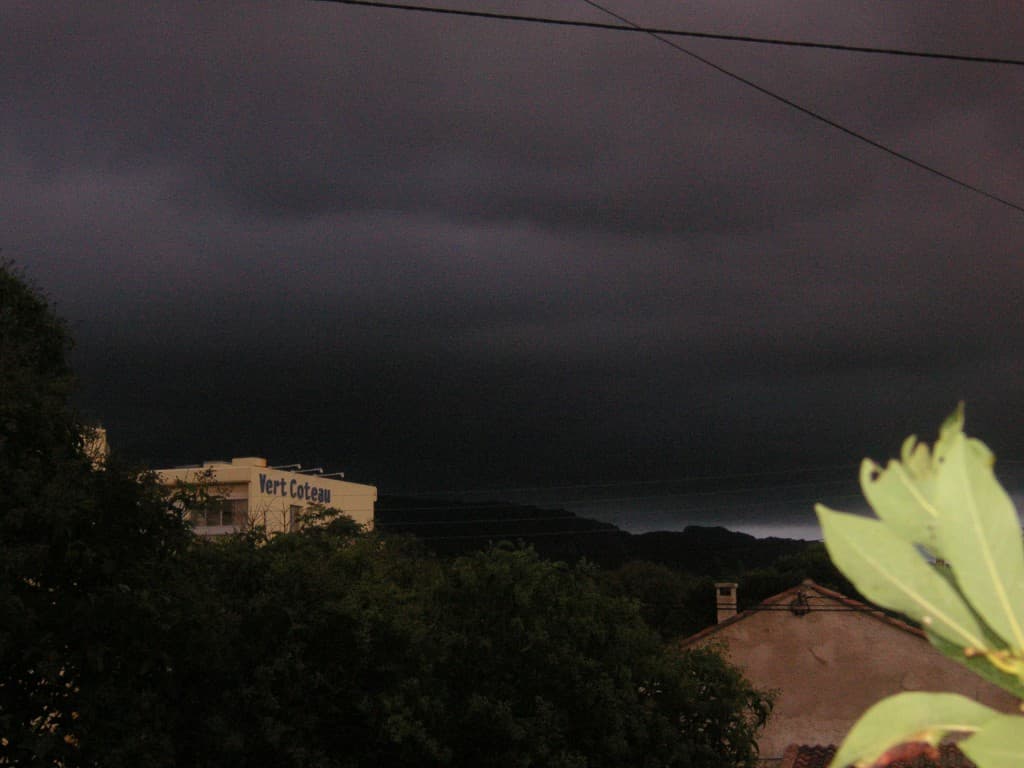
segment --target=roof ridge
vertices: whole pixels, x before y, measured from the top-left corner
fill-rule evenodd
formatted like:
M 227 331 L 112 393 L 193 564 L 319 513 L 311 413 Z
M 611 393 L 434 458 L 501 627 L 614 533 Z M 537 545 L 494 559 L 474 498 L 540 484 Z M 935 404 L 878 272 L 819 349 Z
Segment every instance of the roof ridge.
M 807 590 L 812 590 L 825 598 L 839 602 L 852 611 L 857 611 L 921 639 L 927 639 L 926 634 L 920 629 L 900 619 L 893 617 L 875 606 L 853 598 L 819 584 L 812 579 L 806 578 L 796 585 L 763 600 L 755 606 L 732 616 L 725 620 L 709 626 L 679 641 L 680 647 L 687 647 L 708 637 L 727 627 L 747 619 L 760 612 L 763 606 L 775 606 L 800 595 Z

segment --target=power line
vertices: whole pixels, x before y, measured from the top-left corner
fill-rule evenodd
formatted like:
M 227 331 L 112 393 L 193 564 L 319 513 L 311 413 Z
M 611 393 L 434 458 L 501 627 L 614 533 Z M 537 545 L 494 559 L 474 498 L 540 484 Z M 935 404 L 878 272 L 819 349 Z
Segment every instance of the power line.
M 755 82 L 733 72 L 683 47 L 659 33 L 647 32 L 650 36 L 682 53 L 751 88 L 814 119 L 905 162 L 967 190 L 1018 211 L 1024 214 L 1024 206 L 1020 205 L 953 176 L 915 159 L 903 153 L 797 103 Z M 623 16 L 599 4 L 593 0 L 581 0 L 586 4 L 611 16 L 639 30 L 643 29 Z
M 811 497 L 791 498 L 766 498 L 709 506 L 697 504 L 680 507 L 673 507 L 670 511 L 674 513 L 711 512 L 744 509 L 761 509 L 767 506 L 775 507 L 799 504 L 811 504 L 822 500 L 822 493 Z M 626 496 L 584 499 L 555 500 L 545 503 L 545 507 L 595 506 L 607 503 L 619 504 L 656 499 L 676 499 L 687 500 L 694 496 L 730 495 L 727 491 L 702 494 L 676 493 L 653 494 L 638 496 Z M 495 510 L 522 509 L 535 509 L 545 511 L 540 505 L 534 504 L 526 506 L 506 503 L 448 506 L 435 505 L 431 506 L 384 508 L 385 513 L 426 512 L 455 512 L 466 513 Z M 852 494 L 830 495 L 827 500 L 832 503 L 864 498 L 860 493 Z M 531 516 L 504 519 L 509 522 L 546 520 L 555 518 L 550 516 L 544 517 Z M 423 522 L 433 522 L 453 524 L 458 521 L 430 520 Z
M 596 483 L 581 483 L 557 485 L 513 486 L 469 489 L 421 491 L 393 494 L 399 496 L 425 497 L 438 496 L 458 496 L 505 493 L 546 492 L 566 490 L 604 489 L 636 486 L 669 485 L 698 482 L 777 476 L 793 476 L 811 473 L 828 472 L 841 470 L 853 472 L 859 469 L 859 464 L 838 464 L 800 467 L 795 469 L 765 470 L 756 472 L 697 475 L 665 479 Z M 778 484 L 753 488 L 757 490 L 791 487 L 792 484 Z
M 938 169 L 869 137 L 727 69 L 679 45 L 667 37 L 686 34 L 692 37 L 711 37 L 710 33 L 684 33 L 678 30 L 664 30 L 638 25 L 625 17 L 591 0 L 582 1 L 628 26 L 540 17 L 535 17 L 398 3 L 382 2 L 375 0 L 320 0 L 326 2 L 358 6 L 500 20 L 531 22 L 565 26 L 587 27 L 637 32 L 646 34 L 729 77 L 783 104 L 889 155 L 957 186 L 1022 213 L 1023 206 Z M 970 61 L 1022 65 L 1024 61 L 991 57 L 959 57 L 952 54 L 941 54 L 929 52 L 849 47 L 756 38 L 751 38 L 747 42 L 802 45 L 809 47 L 834 48 L 841 50 L 934 58 L 952 58 Z M 728 35 L 719 37 L 730 40 Z
M 498 532 L 492 531 L 472 534 L 420 535 L 402 529 L 399 524 L 377 526 L 381 531 L 391 534 L 412 536 L 419 541 L 458 540 L 480 540 L 513 541 L 519 539 L 562 536 L 583 537 L 591 535 L 610 535 L 641 536 L 645 533 L 634 533 L 614 527 L 610 528 L 571 529 L 548 531 L 516 531 Z M 681 554 L 692 553 L 704 553 L 708 551 L 707 544 L 689 545 L 675 544 L 673 551 Z M 713 551 L 718 555 L 730 552 L 745 552 L 750 548 L 748 543 L 725 546 L 716 546 Z M 743 533 L 740 531 L 729 530 L 734 533 Z M 666 533 L 675 533 L 680 531 L 669 531 Z
M 784 470 L 681 477 L 671 479 L 594 483 L 492 487 L 475 489 L 441 490 L 393 493 L 387 495 L 397 498 L 421 499 L 425 502 L 435 501 L 418 506 L 401 506 L 389 511 L 402 512 L 447 510 L 465 512 L 500 509 L 515 507 L 543 509 L 553 506 L 582 505 L 641 500 L 656 498 L 698 498 L 756 493 L 761 494 L 757 501 L 743 502 L 710 508 L 721 509 L 804 502 L 808 499 L 780 498 L 771 496 L 771 492 L 801 488 L 819 488 L 824 493 L 826 488 L 857 485 L 857 474 L 842 479 L 750 485 L 703 490 L 680 490 L 610 497 L 604 496 L 533 499 L 521 502 L 513 501 L 493 501 L 475 502 L 453 501 L 438 497 L 475 496 L 487 494 L 550 494 L 562 491 L 579 491 L 658 486 L 676 486 L 700 481 L 779 476 L 794 476 L 811 473 L 841 470 L 857 471 L 859 465 L 838 464 Z M 1024 465 L 1023 459 L 1000 459 L 997 465 Z M 843 500 L 862 497 L 858 494 L 845 494 L 830 500 Z M 689 506 L 680 511 L 700 511 L 709 508 L 702 506 Z
M 510 525 L 528 523 L 534 524 L 552 521 L 569 521 L 604 522 L 602 521 L 592 521 L 587 518 L 582 518 L 574 514 L 538 517 L 511 518 L 473 518 L 449 520 L 439 519 L 432 519 L 428 520 L 418 519 L 406 521 L 390 521 L 386 522 L 375 519 L 375 527 L 388 528 L 401 528 L 433 525 L 446 526 L 484 524 L 496 523 Z M 394 513 L 412 511 L 407 509 L 385 511 Z
M 576 537 L 594 534 L 606 535 L 610 534 L 618 535 L 627 533 L 617 528 L 601 529 L 544 531 L 528 532 L 489 532 L 474 534 L 434 535 L 416 536 L 416 540 L 425 541 L 450 540 L 508 540 L 532 538 L 562 536 L 572 536 Z
M 894 618 L 905 623 L 908 621 L 901 615 L 895 615 L 883 609 L 870 606 L 860 607 L 813 607 L 809 609 L 804 609 L 807 613 L 799 612 L 790 606 L 766 607 L 752 606 L 739 611 L 738 615 L 743 614 L 777 612 L 784 612 L 793 614 L 797 616 L 802 616 L 808 613 L 820 613 L 847 612 L 867 614 L 882 618 Z M 695 608 L 691 605 L 679 604 L 675 607 L 686 608 Z M 717 624 L 711 624 L 707 627 L 713 627 Z M 641 602 L 641 606 L 647 605 Z M 702 610 L 706 606 L 701 606 Z
M 496 20 L 636 33 L 760 44 L 767 45 L 910 57 L 1015 66 L 1024 66 L 1024 60 L 1011 58 L 947 53 L 883 47 L 864 46 L 720 33 L 699 32 L 679 29 L 641 26 L 616 16 L 624 24 L 616 24 L 549 17 L 469 10 L 368 0 L 321 0 L 326 2 L 367 7 Z M 604 9 L 598 8 L 607 13 L 612 13 Z
M 616 523 L 596 518 L 586 517 L 587 511 L 562 515 L 535 515 L 520 517 L 492 517 L 488 518 L 468 517 L 452 519 L 436 518 L 415 518 L 411 520 L 398 520 L 378 523 L 385 527 L 425 526 L 429 525 L 448 526 L 490 524 L 500 524 L 509 526 L 544 523 L 561 520 L 572 520 L 612 525 Z M 754 501 L 712 506 L 686 506 L 668 510 L 674 514 L 707 513 L 746 510 L 761 510 L 766 506 L 786 506 L 800 504 L 810 505 L 821 500 L 820 496 L 763 501 Z M 464 513 L 508 509 L 507 505 L 492 505 L 486 506 L 452 507 L 423 507 L 384 509 L 379 512 L 386 516 L 418 511 L 437 513 L 449 512 Z M 829 503 L 835 503 L 864 498 L 859 494 L 845 494 L 829 497 Z M 613 501 L 621 502 L 643 499 L 648 497 L 624 497 Z M 566 502 L 575 506 L 601 502 L 597 500 L 593 502 Z
M 673 512 L 722 511 L 732 509 L 747 509 L 759 508 L 769 505 L 773 506 L 804 503 L 811 504 L 822 500 L 820 495 L 795 499 L 763 499 L 710 507 L 702 506 L 692 506 L 674 509 Z M 666 493 L 638 496 L 572 500 L 552 503 L 575 506 L 588 505 L 595 505 L 605 503 L 622 503 L 634 501 L 657 499 L 685 498 L 691 494 L 679 493 Z M 846 494 L 830 497 L 830 501 L 844 501 L 852 499 L 863 499 L 862 494 Z

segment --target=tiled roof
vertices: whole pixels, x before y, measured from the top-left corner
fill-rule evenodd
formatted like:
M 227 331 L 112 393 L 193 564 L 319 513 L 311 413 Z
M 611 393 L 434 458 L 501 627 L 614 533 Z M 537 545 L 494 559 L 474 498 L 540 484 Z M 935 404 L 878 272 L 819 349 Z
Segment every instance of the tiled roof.
M 822 586 L 807 578 L 799 585 L 764 600 L 759 606 L 739 613 L 717 624 L 713 624 L 681 641 L 681 647 L 689 647 L 713 636 L 723 629 L 745 620 L 766 610 L 777 610 L 781 607 L 787 605 L 800 595 L 814 596 L 839 603 L 842 608 L 857 613 L 862 613 L 909 634 L 925 639 L 925 635 L 921 630 L 893 617 L 874 607 Z M 812 605 L 811 611 L 821 608 Z
M 974 764 L 968 760 L 954 744 L 943 744 L 933 751 L 923 742 L 889 754 L 887 758 L 896 758 L 880 764 L 888 768 L 975 768 Z M 791 744 L 785 751 L 780 768 L 827 768 L 836 753 L 836 746 Z

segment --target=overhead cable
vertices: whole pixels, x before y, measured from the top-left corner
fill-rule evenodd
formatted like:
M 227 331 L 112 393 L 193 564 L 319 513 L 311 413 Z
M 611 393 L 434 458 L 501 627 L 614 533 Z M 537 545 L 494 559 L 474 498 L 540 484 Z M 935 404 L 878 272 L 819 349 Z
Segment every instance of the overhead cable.
M 624 487 L 629 486 L 673 485 L 700 482 L 774 476 L 792 476 L 823 472 L 832 472 L 840 470 L 855 472 L 860 465 L 845 463 L 841 464 L 810 466 L 777 470 L 764 470 L 755 472 L 690 475 L 665 479 L 606 482 L 595 482 L 553 485 L 511 486 L 418 491 L 390 494 L 398 496 L 431 497 L 442 496 L 459 496 L 489 494 L 537 492 L 548 492 L 564 490 L 580 490 Z M 753 490 L 761 490 L 782 487 L 791 487 L 791 483 L 780 485 L 758 486 Z M 825 482 L 826 486 L 835 482 Z
M 509 510 L 514 509 L 547 511 L 554 507 L 584 507 L 583 514 L 587 513 L 586 508 L 605 503 L 622 503 L 660 499 L 673 499 L 688 500 L 692 494 L 667 494 L 605 498 L 555 500 L 542 504 L 531 504 L 527 505 L 497 502 L 481 504 L 459 504 L 450 506 L 436 505 L 384 508 L 389 513 L 428 512 L 436 513 L 445 512 L 465 513 L 492 510 Z M 811 504 L 822 500 L 825 495 L 819 494 L 814 496 L 799 498 L 761 498 L 711 506 L 696 504 L 672 508 L 668 511 L 678 514 L 743 509 L 762 509 L 766 507 L 801 504 Z M 838 495 L 829 494 L 826 499 L 830 503 L 863 498 L 860 493 Z M 533 517 L 507 518 L 511 520 L 539 520 L 552 518 L 532 516 Z M 426 522 L 455 522 L 438 519 Z
M 966 62 L 1018 66 L 1024 66 L 1024 59 L 949 53 L 870 46 L 861 46 L 721 33 L 713 33 L 636 25 L 619 17 L 623 24 L 615 24 L 581 20 L 481 11 L 370 0 L 321 0 L 348 5 L 496 20 L 636 33 L 726 41 L 860 53 L 947 60 Z
M 731 78 L 750 87 L 767 96 L 881 151 L 964 189 L 1024 214 L 1023 206 L 938 169 L 856 131 L 727 69 L 681 46 L 668 36 L 684 36 L 738 40 L 743 36 L 726 36 L 641 26 L 591 0 L 582 0 L 589 5 L 615 18 L 627 26 L 570 20 L 397 3 L 374 0 L 319 0 L 338 4 L 499 20 L 541 23 L 554 25 L 630 31 L 647 34 Z M 747 42 L 756 42 L 853 51 L 857 52 L 921 57 L 1013 65 L 1024 65 L 1023 60 L 965 56 L 931 52 L 849 46 L 747 37 Z
M 905 162 L 974 193 L 1004 205 L 1024 214 L 1024 206 L 994 194 L 963 180 L 948 174 L 839 123 L 796 102 L 727 69 L 683 47 L 660 33 L 648 32 L 650 36 L 686 55 L 751 88 L 814 119 Z M 627 18 L 591 0 L 581 0 L 586 4 L 638 29 L 642 29 Z
M 416 540 L 425 541 L 450 540 L 503 540 L 561 536 L 572 536 L 577 537 L 595 534 L 606 535 L 610 534 L 617 535 L 625 533 L 617 528 L 602 529 L 541 531 L 529 532 L 488 532 L 475 534 L 436 535 L 416 536 Z
M 694 475 L 648 480 L 597 482 L 550 485 L 495 486 L 472 488 L 461 488 L 397 491 L 386 495 L 396 497 L 442 501 L 442 497 L 461 497 L 486 495 L 499 496 L 503 494 L 544 493 L 548 494 L 560 491 L 582 491 L 647 486 L 678 486 L 701 482 L 776 476 L 795 477 L 812 473 L 847 471 L 853 474 L 841 479 L 814 482 L 782 483 L 720 488 L 712 490 L 683 490 L 670 494 L 692 496 L 729 495 L 744 492 L 766 492 L 797 487 L 818 487 L 852 485 L 856 483 L 859 464 L 845 464 L 807 466 L 755 472 Z M 998 465 L 1005 469 L 1009 465 L 1024 465 L 1024 459 L 999 458 Z M 531 505 L 565 503 L 556 499 L 549 501 L 530 501 Z M 491 508 L 503 505 L 487 502 L 479 508 Z M 477 508 L 473 502 L 459 502 L 467 508 Z

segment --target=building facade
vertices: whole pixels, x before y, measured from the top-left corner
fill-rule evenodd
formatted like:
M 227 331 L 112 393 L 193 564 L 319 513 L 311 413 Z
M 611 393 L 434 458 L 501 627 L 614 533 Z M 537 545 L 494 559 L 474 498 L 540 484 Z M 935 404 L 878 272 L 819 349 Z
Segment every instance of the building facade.
M 778 766 L 790 745 L 839 744 L 864 711 L 884 697 L 906 691 L 944 691 L 962 694 L 1004 712 L 1016 712 L 1017 699 L 936 650 L 921 631 L 878 610 L 807 580 L 745 612 L 736 613 L 736 583 L 715 584 L 719 622 L 682 642 L 683 648 L 712 644 L 725 645 L 728 657 L 757 689 L 777 691 L 774 709 L 758 740 L 762 762 L 768 766 Z
M 338 510 L 367 528 L 372 527 L 377 493 L 376 487 L 294 469 L 298 464 L 272 468 L 263 457 L 241 457 L 225 461 L 209 461 L 197 466 L 188 466 L 157 470 L 157 477 L 164 486 L 181 488 L 204 500 L 189 512 L 197 533 L 204 536 L 224 535 L 262 526 L 271 534 L 296 530 L 310 513 L 319 509 Z

